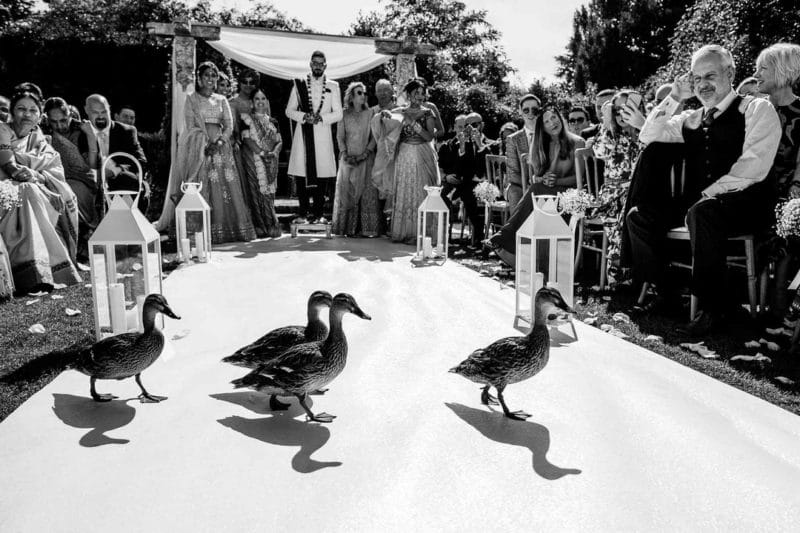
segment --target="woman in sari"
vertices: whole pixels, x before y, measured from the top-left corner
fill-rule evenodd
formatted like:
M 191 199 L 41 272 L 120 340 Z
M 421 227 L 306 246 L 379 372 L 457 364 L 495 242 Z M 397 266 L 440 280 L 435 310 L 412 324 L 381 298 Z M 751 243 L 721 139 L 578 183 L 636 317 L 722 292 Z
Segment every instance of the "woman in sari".
M 402 127 L 395 157 L 395 172 L 393 184 L 393 204 L 391 218 L 390 236 L 393 241 L 411 243 L 416 242 L 417 228 L 417 209 L 427 194 L 424 187 L 438 185 L 440 181 L 437 157 L 431 141 L 434 137 L 435 127 L 434 113 L 428 108 L 422 105 L 426 96 L 426 87 L 420 79 L 411 79 L 404 88 L 409 104 L 390 112 L 382 111 L 382 120 L 390 120 L 394 114 L 402 117 Z
M 198 182 L 202 184 L 201 193 L 211 206 L 211 234 L 212 244 L 233 241 L 249 241 L 256 237 L 254 229 L 244 201 L 240 176 L 234 162 L 231 144 L 233 125 L 229 102 L 222 96 L 213 92 L 216 86 L 218 69 L 212 62 L 203 62 L 198 68 L 196 92 L 187 97 L 184 108 L 185 130 L 180 136 L 173 175 L 166 194 L 167 198 L 178 197 L 181 182 Z M 160 231 L 171 226 L 174 220 L 174 205 L 167 209 L 165 201 L 165 208 L 157 225 Z
M 49 289 L 56 283 L 71 284 L 82 281 L 74 265 L 76 249 L 78 220 L 76 197 L 66 182 L 59 155 L 48 143 L 38 126 L 41 116 L 42 94 L 37 86 L 27 83 L 18 85 L 11 100 L 11 123 L 14 135 L 10 142 L 19 170 L 11 177 L 0 169 L 0 178 L 15 194 L 15 202 L 5 202 L 0 205 L 0 240 L 4 241 L 17 292 L 27 292 Z
M 352 82 L 345 91 L 343 119 L 337 124 L 337 139 L 340 152 L 340 161 L 334 198 L 332 232 L 339 235 L 373 237 L 378 236 L 380 216 L 378 201 L 378 190 L 372 183 L 372 168 L 374 163 L 376 142 L 372 136 L 370 124 L 374 112 L 366 105 L 366 88 L 362 82 Z
M 282 140 L 277 123 L 268 113 L 268 101 L 265 94 L 260 88 L 253 93 L 253 113 L 242 113 L 240 126 L 242 145 L 243 182 L 256 235 L 260 238 L 267 237 L 280 237 L 281 231 L 274 205 L 280 151 L 282 146 Z

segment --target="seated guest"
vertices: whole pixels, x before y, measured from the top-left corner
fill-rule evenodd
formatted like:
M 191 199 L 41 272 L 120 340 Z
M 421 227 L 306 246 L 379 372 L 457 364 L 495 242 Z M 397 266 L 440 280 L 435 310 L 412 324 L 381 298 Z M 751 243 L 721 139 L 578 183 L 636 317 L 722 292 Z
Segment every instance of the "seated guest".
M 9 121 L 10 109 L 10 102 L 8 98 L 4 96 L 0 95 L 0 122 L 5 123 Z
M 602 106 L 613 98 L 616 92 L 614 89 L 605 89 L 598 92 L 595 98 L 594 106 L 596 117 L 601 121 L 602 113 Z M 600 124 L 592 124 L 582 131 L 581 131 L 580 136 L 584 139 L 588 139 L 595 136 L 600 131 Z
M 602 109 L 603 123 L 597 136 L 590 140 L 590 144 L 596 157 L 603 160 L 605 166 L 603 183 L 597 194 L 597 206 L 587 215 L 592 218 L 602 218 L 605 222 L 605 231 L 608 236 L 607 269 L 609 283 L 613 285 L 618 279 L 616 267 L 619 263 L 620 253 L 620 229 L 623 222 L 623 210 L 634 166 L 640 151 L 640 145 L 638 141 L 638 131 L 632 124 L 644 121 L 641 97 L 633 91 L 624 90 L 617 93 L 612 100 L 605 104 Z
M 507 222 L 490 240 L 489 244 L 504 262 L 513 266 L 516 242 L 516 232 L 533 211 L 533 195 L 554 195 L 576 185 L 575 159 L 575 150 L 584 147 L 585 143 L 582 138 L 568 132 L 565 122 L 557 107 L 553 105 L 546 105 L 542 114 L 536 119 L 534 131 L 534 141 L 530 148 L 529 158 L 532 169 L 532 184 L 524 194 Z
M 84 128 L 79 140 L 79 148 L 90 167 L 99 172 L 105 159 L 110 153 L 123 152 L 134 157 L 144 169 L 147 163 L 146 157 L 139 142 L 136 128 L 110 119 L 111 115 L 110 107 L 106 98 L 98 94 L 93 94 L 86 98 L 85 109 L 90 124 L 90 128 Z M 106 165 L 105 176 L 110 191 L 119 190 L 134 191 L 139 188 L 138 170 L 129 159 L 120 157 L 119 160 L 113 159 Z M 142 181 L 138 205 L 140 211 L 145 214 L 149 203 L 149 183 Z
M 589 112 L 583 106 L 573 106 L 569 111 L 567 121 L 569 132 L 580 137 L 583 131 L 588 127 L 590 120 Z
M 685 216 L 692 246 L 692 293 L 698 298 L 700 310 L 684 331 L 691 336 L 702 336 L 718 327 L 725 310 L 727 292 L 723 273 L 726 268 L 726 241 L 728 237 L 761 231 L 771 224 L 775 202 L 772 184 L 766 181 L 780 142 L 781 131 L 779 118 L 772 104 L 766 99 L 737 96 L 732 87 L 735 71 L 733 57 L 724 47 L 706 44 L 692 55 L 691 73 L 676 77 L 670 96 L 657 106 L 648 118 L 639 136 L 642 143 L 661 142 L 684 143 L 686 154 L 686 181 L 684 193 L 692 204 Z M 627 214 L 636 280 L 652 282 L 659 288 L 664 281 L 665 259 L 663 252 L 669 222 L 657 206 L 636 208 Z M 673 108 L 694 94 L 700 101 L 703 107 L 672 116 Z
M 125 104 L 117 108 L 117 111 L 114 116 L 114 120 L 120 123 L 135 127 L 136 118 L 136 114 L 134 109 L 131 105 Z
M 798 162 L 800 154 L 800 99 L 793 91 L 793 87 L 800 79 L 800 46 L 786 43 L 778 43 L 762 51 L 757 58 L 755 77 L 758 92 L 766 94 L 777 112 L 780 121 L 782 133 L 772 169 L 778 198 L 782 200 L 800 197 L 800 166 Z M 785 246 L 786 240 L 773 241 L 781 244 L 777 256 L 783 256 L 777 263 L 775 282 L 776 282 L 775 300 L 771 308 L 778 314 L 782 314 L 788 306 L 788 295 L 786 289 L 790 275 L 789 270 L 792 257 L 797 255 L 798 250 L 791 250 Z
M 81 280 L 74 264 L 77 237 L 78 215 L 74 193 L 66 182 L 59 155 L 49 144 L 37 125 L 41 116 L 42 97 L 41 90 L 34 84 L 24 83 L 17 86 L 10 101 L 13 135 L 10 145 L 21 171 L 12 178 L 0 168 L 0 180 L 10 180 L 19 195 L 20 206 L 14 207 L 0 207 L 0 239 L 4 242 L 13 273 L 14 283 L 18 292 L 25 293 L 51 287 L 56 283 L 72 284 Z
M 523 194 L 523 184 L 529 184 L 529 165 L 523 161 L 523 155 L 527 155 L 533 142 L 534 132 L 537 117 L 541 114 L 541 103 L 538 97 L 532 94 L 526 94 L 519 99 L 519 109 L 525 122 L 522 130 L 509 136 L 506 147 L 507 165 L 507 179 L 505 195 L 509 205 L 509 213 L 513 213 Z
M 69 105 L 69 110 L 71 118 L 76 121 L 80 122 L 82 119 L 79 109 L 74 105 Z
M 44 111 L 52 133 L 51 144 L 55 150 L 59 153 L 64 170 L 66 181 L 76 195 L 79 214 L 79 229 L 78 258 L 81 262 L 88 258 L 87 240 L 99 221 L 99 216 L 96 205 L 97 190 L 96 172 L 83 157 L 78 147 L 81 135 L 92 134 L 91 126 L 88 122 L 82 123 L 73 120 L 69 113 L 68 105 L 62 98 L 52 97 L 44 102 Z
M 479 129 L 467 125 L 468 116 L 458 116 L 456 120 L 455 127 L 456 135 L 441 145 L 439 152 L 439 165 L 444 175 L 445 186 L 441 194 L 445 196 L 451 191 L 455 191 L 454 197 L 461 198 L 468 218 L 472 226 L 471 247 L 479 246 L 483 236 L 484 225 L 474 192 L 474 188 L 481 180 L 485 173 L 485 165 L 481 151 L 484 146 L 481 142 L 483 138 Z
M 493 149 L 493 152 L 496 152 L 496 155 L 505 155 L 507 151 L 508 142 L 508 138 L 513 134 L 519 131 L 517 125 L 512 122 L 507 122 L 501 126 L 499 133 L 499 137 L 496 149 Z

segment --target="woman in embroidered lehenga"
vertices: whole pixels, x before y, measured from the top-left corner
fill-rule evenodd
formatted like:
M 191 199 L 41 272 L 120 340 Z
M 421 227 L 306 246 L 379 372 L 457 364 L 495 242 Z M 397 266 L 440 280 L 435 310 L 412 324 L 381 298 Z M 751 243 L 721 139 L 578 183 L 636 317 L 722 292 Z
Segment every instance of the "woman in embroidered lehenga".
M 374 113 L 366 104 L 366 88 L 362 82 L 352 82 L 345 91 L 343 119 L 337 124 L 337 139 L 340 152 L 340 162 L 334 198 L 332 233 L 351 236 L 377 237 L 379 230 L 380 214 L 378 200 L 378 189 L 372 184 L 372 171 L 375 155 L 376 142 L 372 136 L 370 124 Z
M 181 182 L 201 182 L 202 188 L 201 193 L 211 206 L 211 237 L 213 244 L 233 241 L 247 241 L 257 238 L 244 201 L 241 180 L 234 161 L 231 145 L 231 136 L 233 129 L 232 117 L 228 101 L 224 96 L 213 93 L 217 81 L 218 69 L 212 62 L 205 62 L 198 66 L 196 92 L 186 98 L 184 113 L 186 128 L 180 137 L 174 170 L 165 198 L 178 198 Z M 174 203 L 170 206 L 165 200 L 165 207 L 156 227 L 161 231 L 171 227 L 174 221 Z
M 59 155 L 48 143 L 38 126 L 41 115 L 41 91 L 33 84 L 26 83 L 16 87 L 11 103 L 13 137 L 8 145 L 13 152 L 19 170 L 10 177 L 4 170 L 0 170 L 0 180 L 12 185 L 18 198 L 15 206 L 0 204 L 0 240 L 4 243 L 7 255 L 0 251 L 0 261 L 9 262 L 13 273 L 13 282 L 18 292 L 27 292 L 51 288 L 55 283 L 72 284 L 82 280 L 74 264 L 76 251 L 78 219 L 76 197 L 66 182 Z M 8 292 L 8 282 L 5 289 L 0 288 L 0 293 Z
M 424 187 L 438 185 L 440 180 L 437 157 L 431 141 L 434 137 L 435 121 L 433 112 L 422 105 L 425 99 L 425 85 L 418 79 L 412 79 L 403 87 L 410 104 L 391 112 L 383 111 L 382 117 L 389 120 L 393 114 L 402 116 L 402 128 L 395 158 L 390 236 L 393 241 L 411 243 L 415 242 L 417 233 L 417 209 L 427 194 Z
M 280 151 L 282 146 L 282 139 L 275 120 L 270 117 L 268 111 L 268 101 L 264 92 L 258 88 L 253 94 L 254 112 L 242 114 L 240 126 L 242 145 L 243 182 L 255 231 L 258 237 L 280 237 L 281 231 L 274 205 Z

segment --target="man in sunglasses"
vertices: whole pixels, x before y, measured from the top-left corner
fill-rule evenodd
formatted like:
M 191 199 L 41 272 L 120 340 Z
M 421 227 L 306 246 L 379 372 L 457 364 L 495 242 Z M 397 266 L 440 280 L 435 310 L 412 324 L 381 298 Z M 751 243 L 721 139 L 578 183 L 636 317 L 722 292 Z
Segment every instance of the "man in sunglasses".
M 589 126 L 590 122 L 589 112 L 583 106 L 574 106 L 569 111 L 567 120 L 568 126 L 568 131 L 576 135 L 581 136 L 582 132 Z
M 602 109 L 604 104 L 612 100 L 616 92 L 614 89 L 605 89 L 598 92 L 595 98 L 595 111 L 598 122 L 602 122 Z M 580 133 L 580 136 L 586 140 L 597 135 L 600 130 L 600 123 L 596 124 L 593 124 L 589 126 Z
M 505 197 L 508 203 L 509 212 L 513 212 L 523 195 L 523 179 L 526 184 L 529 180 L 529 171 L 528 166 L 523 160 L 523 155 L 529 154 L 529 148 L 533 141 L 534 131 L 536 118 L 540 115 L 542 106 L 539 98 L 532 94 L 526 94 L 519 100 L 519 108 L 524 120 L 524 128 L 509 136 L 507 140 L 506 154 L 507 158 L 507 172 Z
M 330 189 L 337 173 L 333 142 L 332 125 L 343 118 L 342 101 L 338 83 L 325 78 L 326 58 L 324 52 L 316 51 L 311 55 L 310 66 L 311 71 L 304 79 L 295 79 L 292 90 L 285 112 L 287 117 L 295 122 L 288 173 L 295 178 L 301 213 L 295 223 L 305 223 L 310 208 L 309 197 L 313 193 L 313 221 L 324 224 L 328 222 L 323 213 L 326 190 Z

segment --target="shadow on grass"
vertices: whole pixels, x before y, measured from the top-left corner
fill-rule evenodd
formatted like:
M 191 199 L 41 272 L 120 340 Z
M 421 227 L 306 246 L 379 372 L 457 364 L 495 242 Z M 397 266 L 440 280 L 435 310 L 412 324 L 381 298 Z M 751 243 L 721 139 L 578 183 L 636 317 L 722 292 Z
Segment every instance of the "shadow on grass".
M 547 480 L 556 480 L 568 475 L 576 475 L 582 472 L 578 469 L 561 468 L 550 463 L 546 456 L 550 447 L 550 432 L 545 426 L 531 422 L 514 421 L 497 412 L 489 412 L 454 403 L 445 403 L 456 415 L 489 439 L 499 443 L 527 448 L 532 453 L 532 468 L 538 475 Z
M 86 339 L 79 341 L 64 349 L 55 351 L 39 356 L 27 361 L 14 370 L 0 377 L 0 383 L 12 385 L 35 382 L 47 375 L 57 373 L 65 370 L 68 366 L 76 357 L 81 350 L 87 347 L 91 344 L 91 339 L 87 337 Z
M 130 440 L 110 438 L 106 433 L 125 426 L 133 420 L 136 410 L 131 406 L 127 404 L 127 400 L 113 400 L 109 402 L 96 402 L 90 398 L 63 394 L 54 394 L 54 402 L 53 411 L 60 420 L 69 426 L 80 429 L 90 429 L 90 431 L 81 437 L 79 444 L 85 447 L 96 447 L 109 444 L 127 444 Z
M 270 411 L 267 396 L 247 392 L 211 394 L 214 399 L 225 401 L 244 407 L 258 414 L 270 414 L 268 417 L 251 419 L 238 416 L 231 416 L 218 420 L 220 424 L 246 436 L 273 445 L 295 447 L 300 448 L 291 460 L 292 468 L 299 473 L 311 473 L 324 468 L 342 466 L 339 461 L 323 462 L 315 460 L 311 456 L 322 448 L 330 438 L 330 430 L 325 426 L 319 424 L 296 420 L 294 417 L 305 413 L 296 401 L 292 401 L 288 411 Z

